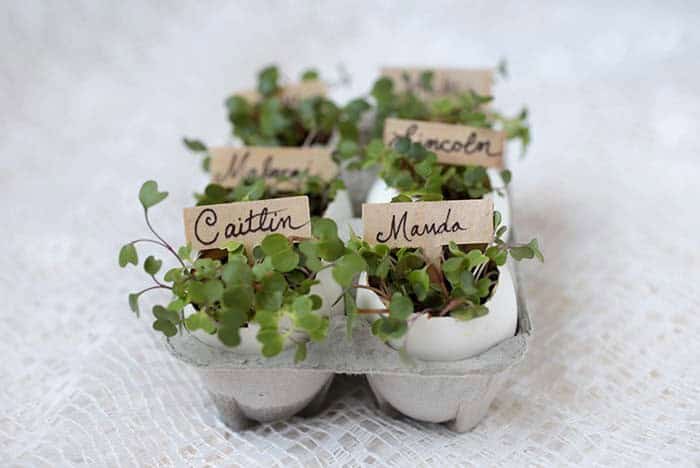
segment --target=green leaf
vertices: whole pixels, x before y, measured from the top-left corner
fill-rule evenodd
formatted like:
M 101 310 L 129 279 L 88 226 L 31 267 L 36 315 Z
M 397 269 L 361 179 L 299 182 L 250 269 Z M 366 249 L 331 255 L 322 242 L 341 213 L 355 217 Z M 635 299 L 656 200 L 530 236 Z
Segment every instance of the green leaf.
M 254 295 L 252 286 L 249 284 L 245 285 L 232 285 L 226 288 L 222 298 L 223 304 L 228 308 L 237 310 L 246 313 L 251 309 L 254 301 Z
M 267 275 L 261 282 L 261 290 L 256 293 L 256 304 L 258 309 L 263 309 L 271 311 L 275 311 L 279 309 L 283 302 L 283 296 L 285 289 L 286 291 L 287 284 L 283 276 L 280 273 L 274 272 Z
M 178 324 L 180 321 L 180 314 L 176 311 L 170 310 L 160 305 L 156 305 L 152 308 L 152 312 L 155 317 L 160 320 L 164 320 L 169 321 L 174 324 Z
M 178 252 L 178 256 L 185 260 L 190 260 L 191 252 L 192 254 L 192 249 L 190 244 L 185 245 L 187 246 L 183 246 L 179 247 Z
M 150 180 L 143 184 L 140 190 L 139 195 L 139 199 L 145 210 L 159 203 L 167 197 L 168 192 L 159 192 L 157 182 Z
M 494 228 L 498 228 L 502 221 L 502 217 L 500 212 L 496 211 L 495 210 L 493 214 L 494 222 Z
M 532 239 L 528 244 L 528 246 L 532 251 L 535 257 L 542 262 L 544 262 L 544 258 L 542 253 L 540 250 L 537 239 Z
M 272 272 L 274 268 L 272 264 L 272 261 L 270 257 L 266 257 L 261 263 L 256 263 L 252 268 L 254 276 L 257 281 L 261 281 L 268 273 Z
M 328 330 L 329 324 L 330 323 L 328 317 L 320 317 L 321 321 L 319 326 L 316 328 L 308 331 L 309 336 L 312 341 L 317 342 L 321 342 L 326 338 Z
M 433 91 L 432 80 L 433 80 L 434 72 L 431 70 L 425 70 L 420 75 L 420 85 L 424 90 L 429 91 Z
M 220 300 L 222 297 L 224 289 L 223 283 L 217 279 L 211 279 L 203 281 L 191 281 L 189 285 L 189 293 L 191 301 L 196 304 L 212 304 Z
M 221 312 L 219 317 L 219 321 L 222 327 L 228 328 L 237 329 L 244 325 L 248 320 L 247 310 L 240 306 L 233 308 L 224 308 Z
M 186 305 L 185 301 L 181 299 L 178 298 L 170 302 L 166 308 L 169 310 L 173 311 L 178 312 L 182 311 Z
M 409 138 L 405 137 L 400 137 L 395 141 L 394 145 L 394 149 L 398 152 L 406 155 L 411 147 L 411 141 Z
M 264 253 L 269 256 L 272 256 L 276 254 L 291 249 L 290 241 L 283 235 L 278 233 L 274 233 L 266 236 L 261 243 L 261 247 Z
M 353 278 L 362 271 L 366 269 L 367 265 L 364 259 L 359 255 L 355 253 L 349 253 L 338 259 L 332 271 L 332 276 L 341 287 L 346 288 L 351 286 Z
M 279 72 L 276 66 L 270 66 L 265 68 L 259 73 L 258 78 L 258 91 L 264 96 L 268 96 L 276 92 L 278 88 L 277 84 Z
M 301 362 L 305 360 L 307 356 L 307 347 L 306 342 L 301 342 L 296 344 L 296 349 L 294 358 L 294 362 L 297 363 Z
M 154 330 L 160 331 L 167 337 L 171 337 L 177 335 L 177 328 L 171 321 L 160 319 L 154 321 L 152 326 Z
M 284 342 L 283 338 L 276 328 L 261 328 L 256 337 L 259 342 L 263 344 L 262 351 L 263 356 L 270 357 L 277 355 L 282 351 Z
M 336 238 L 337 239 L 332 239 L 318 242 L 318 252 L 320 256 L 323 260 L 330 261 L 334 261 L 338 259 L 345 251 L 345 246 L 340 239 Z
M 394 292 L 391 298 L 390 307 L 389 306 L 390 313 L 390 317 L 399 320 L 406 320 L 410 317 L 414 310 L 414 306 L 410 299 L 406 296 L 399 292 Z
M 486 249 L 486 254 L 496 265 L 501 266 L 505 264 L 507 259 L 507 251 L 495 246 L 492 246 Z
M 301 78 L 302 81 L 314 81 L 319 79 L 319 72 L 315 69 L 307 69 L 302 73 Z
M 460 287 L 464 294 L 470 295 L 474 294 L 478 292 L 476 286 L 473 274 L 468 269 L 460 272 Z
M 224 282 L 227 286 L 236 285 L 251 285 L 253 278 L 253 272 L 249 265 L 241 258 L 239 259 L 233 259 L 223 266 L 221 277 Z
M 128 295 L 128 301 L 131 311 L 135 313 L 138 318 L 140 314 L 140 313 L 138 300 L 140 295 L 139 293 L 132 293 Z
M 300 259 L 299 255 L 290 249 L 291 250 L 284 251 L 274 255 L 271 257 L 274 268 L 278 271 L 284 273 L 289 272 L 295 269 L 299 264 Z
M 452 257 L 443 262 L 442 267 L 443 272 L 448 273 L 456 272 L 462 268 L 464 261 L 464 257 Z
M 199 140 L 193 139 L 189 139 L 185 137 L 184 139 L 183 137 L 183 142 L 186 147 L 192 151 L 197 152 L 203 152 L 207 151 L 207 147 Z
M 304 265 L 308 268 L 314 273 L 322 268 L 322 264 L 320 258 L 319 250 L 316 243 L 311 241 L 304 241 L 300 243 L 299 242 L 298 247 L 300 251 L 304 256 Z
M 144 264 L 144 270 L 150 275 L 154 275 L 159 272 L 162 265 L 162 261 L 158 259 L 153 256 L 146 257 Z
M 179 267 L 175 267 L 168 270 L 163 277 L 166 282 L 175 282 L 179 280 L 182 276 L 182 269 Z
M 244 247 L 244 245 L 240 242 L 234 241 L 230 241 L 225 244 L 224 244 L 223 248 L 229 252 L 230 253 L 242 252 Z
M 133 243 L 128 243 L 121 247 L 119 254 L 119 266 L 123 268 L 129 263 L 131 263 L 134 265 L 138 265 L 138 258 L 137 251 Z
M 407 275 L 407 279 L 411 284 L 412 288 L 417 298 L 421 301 L 425 300 L 430 286 L 430 280 L 429 276 L 427 272 L 427 266 L 421 269 L 412 271 Z
M 354 156 L 359 153 L 360 149 L 358 144 L 354 141 L 350 140 L 342 140 L 338 145 L 337 150 L 340 155 L 344 158 L 348 158 Z
M 295 322 L 298 327 L 308 332 L 316 331 L 322 324 L 322 318 L 318 315 L 311 312 L 298 314 L 295 321 Z
M 489 261 L 489 258 L 485 255 L 478 249 L 472 249 L 467 253 L 466 258 L 468 260 L 469 264 L 468 268 L 473 268 L 481 264 Z
M 450 316 L 456 319 L 456 320 L 465 321 L 480 317 L 486 315 L 489 311 L 487 307 L 482 305 L 471 305 L 473 306 L 468 306 L 457 309 L 450 312 Z
M 391 317 L 381 317 L 372 323 L 372 333 L 376 336 L 385 341 L 391 339 L 397 339 L 402 337 L 406 332 L 408 328 L 406 320 L 401 320 Z
M 195 313 L 190 315 L 185 319 L 185 323 L 188 329 L 192 331 L 200 329 L 210 334 L 216 331 L 216 327 L 210 317 L 203 311 L 199 311 Z
M 232 347 L 238 346 L 241 340 L 240 335 L 240 331 L 238 326 L 234 327 L 224 326 L 218 328 L 217 335 L 220 341 L 227 346 Z
M 307 296 L 301 296 L 296 298 L 292 304 L 292 307 L 295 313 L 300 314 L 306 314 L 311 312 L 313 307 L 313 302 L 311 298 Z
M 526 245 L 524 246 L 516 246 L 510 248 L 510 253 L 515 260 L 520 261 L 523 259 L 529 259 L 533 258 L 535 254 L 532 248 Z
M 511 171 L 506 169 L 506 170 L 501 171 L 500 175 L 504 182 L 504 184 L 508 185 L 510 182 L 512 178 L 512 174 Z
M 309 296 L 312 301 L 312 310 L 316 310 L 320 309 L 323 305 L 323 300 L 320 295 L 314 294 L 312 294 Z
M 327 218 L 314 218 L 312 221 L 312 232 L 313 236 L 318 238 L 322 240 L 334 239 L 338 239 L 338 232 L 336 223 L 332 220 Z

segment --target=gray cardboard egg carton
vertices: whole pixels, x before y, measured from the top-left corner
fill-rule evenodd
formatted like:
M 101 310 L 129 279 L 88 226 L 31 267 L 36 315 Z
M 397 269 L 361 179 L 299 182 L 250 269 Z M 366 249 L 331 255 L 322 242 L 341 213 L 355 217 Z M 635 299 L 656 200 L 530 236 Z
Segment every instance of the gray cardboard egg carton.
M 310 416 L 322 409 L 334 374 L 362 374 L 366 376 L 380 409 L 390 415 L 403 414 L 421 421 L 444 423 L 457 432 L 469 431 L 481 420 L 512 369 L 524 356 L 532 327 L 520 287 L 519 279 L 514 271 L 518 309 L 518 325 L 516 335 L 469 359 L 453 362 L 429 362 L 405 358 L 372 335 L 367 321 L 360 317 L 355 321 L 352 338 L 348 340 L 342 306 L 332 316 L 327 339 L 321 343 L 309 343 L 306 361 L 295 364 L 293 347 L 270 359 L 259 356 L 244 357 L 239 354 L 207 345 L 190 334 L 179 335 L 169 340 L 169 349 L 179 359 L 195 367 L 199 371 L 224 422 L 234 430 L 243 429 L 256 421 L 265 422 L 288 418 L 297 414 Z

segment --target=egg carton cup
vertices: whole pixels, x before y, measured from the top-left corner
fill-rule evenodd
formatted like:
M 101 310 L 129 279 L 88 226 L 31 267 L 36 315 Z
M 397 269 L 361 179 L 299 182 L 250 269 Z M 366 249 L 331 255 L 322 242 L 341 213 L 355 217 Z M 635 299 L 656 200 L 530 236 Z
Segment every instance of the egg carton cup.
M 255 422 L 266 422 L 289 418 L 295 415 L 310 416 L 322 410 L 334 374 L 361 374 L 366 376 L 379 408 L 390 416 L 403 415 L 425 422 L 443 423 L 456 432 L 470 431 L 485 416 L 490 405 L 515 365 L 523 359 L 531 331 L 531 323 L 521 290 L 517 271 L 513 271 L 518 317 L 516 334 L 473 357 L 459 361 L 422 361 L 409 358 L 386 345 L 371 334 L 370 324 L 359 316 L 354 324 L 352 338 L 348 340 L 343 312 L 332 315 L 327 339 L 321 343 L 309 343 L 306 360 L 295 364 L 293 347 L 270 359 L 255 355 L 242 355 L 230 350 L 209 345 L 190 334 L 179 335 L 168 340 L 168 348 L 176 358 L 196 368 L 204 382 L 224 422 L 234 430 L 244 429 Z

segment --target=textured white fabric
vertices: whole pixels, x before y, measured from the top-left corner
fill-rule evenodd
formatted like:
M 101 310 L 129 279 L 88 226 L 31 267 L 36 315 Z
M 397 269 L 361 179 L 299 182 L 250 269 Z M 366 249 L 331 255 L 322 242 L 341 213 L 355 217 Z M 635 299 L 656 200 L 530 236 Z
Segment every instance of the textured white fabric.
M 451 465 L 480 466 L 697 466 L 700 462 L 700 257 L 698 246 L 700 84 L 700 13 L 697 3 L 567 4 L 402 2 L 394 4 L 273 2 L 177 4 L 170 2 L 21 2 L 0 5 L 0 237 L 5 245 L 0 265 L 0 460 L 2 466 L 360 466 Z M 205 181 L 194 158 L 180 146 L 181 135 L 199 136 L 212 143 L 223 142 L 228 129 L 221 102 L 229 90 L 252 85 L 252 71 L 275 60 L 291 75 L 307 64 L 317 64 L 329 75 L 341 60 L 354 75 L 352 88 L 333 91 L 340 98 L 366 89 L 380 63 L 491 65 L 501 54 L 509 57 L 513 79 L 496 87 L 499 107 L 513 110 L 526 101 L 532 110 L 534 145 L 525 161 L 511 160 L 514 172 L 514 217 L 520 237 L 539 236 L 548 262 L 524 265 L 525 287 L 536 330 L 529 354 L 497 398 L 487 418 L 472 433 L 457 435 L 440 426 L 384 418 L 374 407 L 361 379 L 343 378 L 333 387 L 333 403 L 320 417 L 260 426 L 248 432 L 232 433 L 221 424 L 195 372 L 170 357 L 144 320 L 136 321 L 126 306 L 126 294 L 145 282 L 142 273 L 117 270 L 117 246 L 145 232 L 135 194 L 142 180 L 155 177 L 172 196 L 153 212 L 153 222 L 169 239 L 182 240 L 180 210 Z

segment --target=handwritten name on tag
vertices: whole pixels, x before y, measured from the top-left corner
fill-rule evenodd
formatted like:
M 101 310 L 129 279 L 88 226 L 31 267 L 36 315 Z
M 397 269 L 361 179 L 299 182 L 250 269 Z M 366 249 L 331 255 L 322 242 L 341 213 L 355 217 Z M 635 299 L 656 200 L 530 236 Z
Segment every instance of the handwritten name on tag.
M 318 80 L 306 81 L 295 84 L 288 85 L 281 88 L 278 98 L 286 105 L 292 105 L 302 100 L 317 96 L 325 96 L 327 93 L 327 88 L 325 82 Z M 240 96 L 252 103 L 258 102 L 261 98 L 260 93 L 254 90 L 250 90 L 235 93 L 235 95 Z
M 263 200 L 250 202 L 241 202 L 184 208 L 185 238 L 195 250 L 221 248 L 231 241 L 241 242 L 249 249 L 256 245 L 267 235 L 274 233 L 303 238 L 311 237 L 310 213 L 308 197 L 303 196 Z
M 466 92 L 471 90 L 481 95 L 491 95 L 491 88 L 493 81 L 493 71 L 489 69 L 417 68 L 386 67 L 381 69 L 381 75 L 391 78 L 394 82 L 396 91 L 404 91 L 410 88 L 425 97 L 441 97 Z M 420 87 L 421 75 L 425 72 L 433 72 L 432 84 L 433 92 L 427 92 Z
M 441 246 L 453 241 L 459 244 L 471 244 L 490 243 L 493 239 L 493 201 L 489 199 L 404 203 L 363 204 L 362 216 L 364 240 L 371 244 L 383 243 L 390 247 L 422 247 L 429 258 L 435 262 L 439 262 Z
M 249 147 L 238 148 L 230 147 L 216 147 L 209 150 L 211 156 L 210 169 L 213 182 L 226 187 L 235 187 L 240 181 L 250 177 L 263 177 L 279 188 L 283 189 L 287 187 L 291 188 L 295 186 L 295 180 L 279 180 L 280 177 L 294 179 L 304 172 L 321 177 L 324 180 L 330 180 L 337 176 L 338 168 L 332 158 L 331 150 L 323 148 Z
M 388 118 L 385 123 L 384 134 L 384 143 L 391 146 L 401 137 L 407 137 L 413 142 L 421 143 L 426 149 L 435 152 L 440 163 L 452 165 L 475 165 L 500 168 L 504 167 L 503 159 L 505 144 L 505 132 L 459 125 Z

